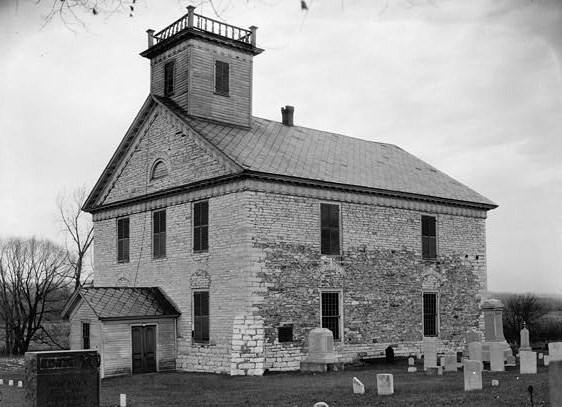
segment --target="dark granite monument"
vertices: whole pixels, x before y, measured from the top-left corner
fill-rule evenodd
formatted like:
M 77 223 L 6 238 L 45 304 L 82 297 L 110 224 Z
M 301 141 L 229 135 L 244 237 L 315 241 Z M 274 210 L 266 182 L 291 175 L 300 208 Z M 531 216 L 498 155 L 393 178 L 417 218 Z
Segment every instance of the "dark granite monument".
M 98 352 L 93 350 L 82 350 L 78 351 L 30 352 L 25 354 L 26 403 L 27 407 L 99 407 L 100 383 L 100 376 L 99 372 L 100 358 Z

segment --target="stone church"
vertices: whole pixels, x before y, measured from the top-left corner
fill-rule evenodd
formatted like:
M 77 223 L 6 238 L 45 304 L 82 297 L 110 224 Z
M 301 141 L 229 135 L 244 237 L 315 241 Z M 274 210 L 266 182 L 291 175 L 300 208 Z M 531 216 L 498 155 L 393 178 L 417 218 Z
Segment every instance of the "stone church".
M 71 322 L 71 347 L 99 349 L 104 376 L 166 370 L 213 372 L 237 375 L 260 375 L 268 371 L 296 370 L 307 353 L 307 335 L 315 326 L 331 329 L 339 361 L 349 362 L 362 357 L 377 357 L 391 344 L 398 355 L 419 351 L 423 341 L 435 341 L 440 350 L 461 349 L 466 330 L 484 328 L 480 307 L 486 291 L 486 214 L 498 205 L 397 146 L 296 126 L 293 106 L 283 106 L 279 122 L 252 116 L 253 58 L 264 51 L 256 46 L 257 28 L 243 29 L 199 15 L 191 5 L 186 15 L 158 33 L 148 29 L 148 48 L 140 54 L 151 62 L 150 93 L 88 197 L 84 209 L 93 215 L 95 234 L 94 287 L 77 290 L 64 312 Z

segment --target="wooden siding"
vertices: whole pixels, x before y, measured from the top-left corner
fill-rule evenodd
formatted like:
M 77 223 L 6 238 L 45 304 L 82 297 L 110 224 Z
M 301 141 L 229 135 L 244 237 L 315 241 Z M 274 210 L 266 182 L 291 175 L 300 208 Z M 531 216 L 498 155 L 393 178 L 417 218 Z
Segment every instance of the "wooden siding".
M 176 347 L 175 328 L 175 319 L 155 319 L 157 320 L 119 321 L 107 321 L 103 323 L 103 355 L 104 377 L 106 377 L 132 373 L 132 360 L 131 327 L 144 324 L 157 326 L 157 348 L 156 346 L 157 371 L 166 371 L 175 370 Z
M 82 340 L 82 322 L 90 322 L 90 348 L 95 349 L 101 352 L 101 322 L 98 320 L 96 315 L 90 306 L 82 300 L 80 300 L 74 311 L 71 314 L 69 318 L 70 323 L 69 344 L 71 350 L 81 350 L 83 345 Z
M 189 78 L 188 105 L 187 112 L 191 115 L 244 126 L 250 126 L 251 122 L 252 86 L 252 56 L 228 48 L 210 44 L 199 40 L 191 40 L 189 46 L 189 65 L 188 72 Z M 229 64 L 229 96 L 215 95 L 215 60 L 223 61 Z

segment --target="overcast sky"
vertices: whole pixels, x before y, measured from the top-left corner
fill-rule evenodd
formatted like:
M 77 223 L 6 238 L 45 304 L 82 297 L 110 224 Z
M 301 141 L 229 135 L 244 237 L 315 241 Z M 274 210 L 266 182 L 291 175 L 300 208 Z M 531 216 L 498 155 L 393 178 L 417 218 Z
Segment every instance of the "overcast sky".
M 295 124 L 371 140 L 393 143 L 433 165 L 501 205 L 489 213 L 487 224 L 488 288 L 492 290 L 562 294 L 562 69 L 562 1 L 550 0 L 308 0 L 309 12 L 300 10 L 300 0 L 214 0 L 221 18 L 241 27 L 258 26 L 258 46 L 266 50 L 254 59 L 254 115 L 280 121 L 280 106 L 295 105 Z M 147 47 L 146 28 L 160 30 L 186 13 L 187 2 L 174 0 L 136 0 L 134 17 L 125 12 L 79 15 L 87 27 L 64 25 L 57 17 L 44 27 L 44 18 L 53 0 L 42 0 L 38 6 L 31 0 L 0 0 L 0 236 L 34 236 L 61 240 L 56 220 L 56 194 L 85 184 L 92 188 L 149 93 L 149 61 L 137 55 Z M 200 5 L 195 12 L 214 17 L 213 11 L 208 3 Z

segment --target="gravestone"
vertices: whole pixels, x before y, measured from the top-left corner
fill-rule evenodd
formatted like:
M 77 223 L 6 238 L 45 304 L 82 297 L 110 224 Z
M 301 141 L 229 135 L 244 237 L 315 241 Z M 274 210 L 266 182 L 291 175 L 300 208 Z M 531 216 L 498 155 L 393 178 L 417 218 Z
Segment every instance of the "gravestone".
M 543 353 L 539 353 L 538 355 L 538 359 L 541 360 L 543 360 L 544 356 L 544 355 Z
M 549 343 L 549 377 L 550 399 L 550 405 L 554 407 L 562 406 L 562 342 Z
M 478 390 L 482 390 L 482 374 L 483 366 L 481 361 L 477 360 L 463 360 L 464 380 L 464 390 L 467 391 Z
M 515 367 L 516 365 L 516 360 L 515 356 L 511 355 L 509 355 L 506 359 L 505 366 L 508 367 Z
M 496 387 L 499 386 L 499 381 L 495 379 L 493 380 L 492 381 L 492 387 Z
M 379 395 L 391 395 L 394 393 L 393 376 L 392 374 L 378 374 L 376 375 L 377 379 L 377 391 Z
M 503 320 L 502 316 L 504 307 L 502 302 L 497 299 L 489 299 L 484 302 L 481 307 L 484 315 L 484 341 L 482 345 L 482 361 L 486 362 L 490 362 L 490 347 L 492 343 L 501 343 L 504 353 L 504 360 L 510 355 L 512 355 L 512 351 L 504 336 L 503 329 Z
M 334 351 L 333 342 L 333 336 L 332 331 L 326 328 L 315 328 L 310 331 L 308 340 L 309 346 L 309 353 L 307 357 L 300 362 L 300 369 L 301 373 L 310 372 L 317 372 L 321 373 L 330 370 L 343 370 L 343 363 L 338 361 L 337 355 Z
M 444 371 L 447 372 L 456 372 L 458 368 L 457 361 L 457 355 L 453 353 L 449 353 L 444 356 Z
M 56 406 L 61 407 L 98 407 L 100 396 L 100 358 L 96 350 L 81 350 L 79 351 L 28 352 L 25 355 L 25 373 L 26 385 L 25 396 L 28 407 Z
M 472 342 L 468 344 L 469 350 L 469 360 L 473 360 L 482 361 L 482 343 L 478 342 Z
M 442 376 L 443 374 L 443 370 L 442 366 L 428 366 L 426 371 L 427 375 L 432 376 Z
M 520 332 L 520 346 L 519 351 L 531 351 L 529 336 L 529 331 L 526 326 L 526 324 L 524 321 L 523 326 L 523 327 Z
M 407 371 L 409 372 L 407 373 L 413 373 L 417 372 L 417 368 L 413 366 L 409 366 Z
M 545 366 L 549 366 L 550 362 L 550 356 L 548 355 L 544 355 L 543 361 L 544 365 Z
M 353 390 L 354 394 L 364 394 L 365 392 L 365 387 L 363 383 L 355 377 L 353 377 Z
M 413 366 L 415 365 L 415 361 L 413 357 L 409 357 L 408 360 L 408 364 L 409 366 Z
M 14 384 L 14 381 L 13 380 L 9 380 L 9 381 L 8 385 L 11 386 L 15 385 Z
M 318 402 L 316 403 L 315 403 L 313 407 L 329 407 L 329 405 L 327 403 L 323 402 Z
M 422 345 L 423 349 L 424 361 L 424 371 L 429 367 L 437 366 L 437 342 L 425 340 Z
M 536 352 L 530 351 L 519 351 L 520 359 L 520 374 L 537 374 L 537 365 Z
M 505 371 L 504 358 L 503 346 L 499 343 L 491 343 L 490 348 L 490 370 L 494 372 L 501 372 Z

